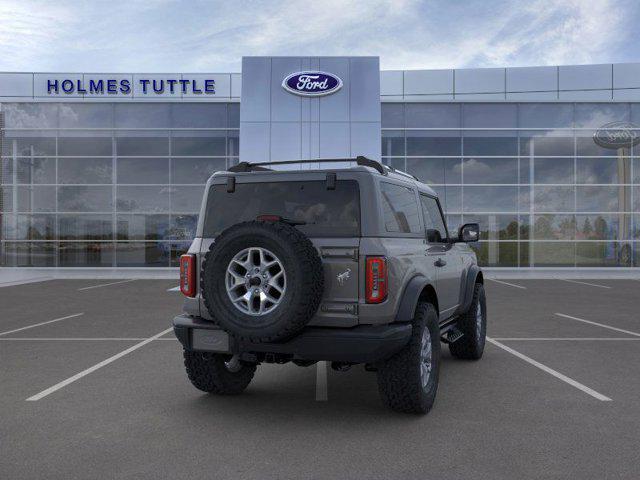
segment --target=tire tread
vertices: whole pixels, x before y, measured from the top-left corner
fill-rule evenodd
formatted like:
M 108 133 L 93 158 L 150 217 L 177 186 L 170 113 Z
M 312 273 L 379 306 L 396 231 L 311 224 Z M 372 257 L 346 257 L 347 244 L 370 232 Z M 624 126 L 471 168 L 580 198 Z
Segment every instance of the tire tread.
M 484 302 L 484 286 L 480 283 L 474 284 L 474 291 L 471 304 L 468 310 L 459 318 L 457 326 L 464 335 L 458 340 L 448 345 L 450 352 L 456 358 L 468 360 L 477 360 L 482 357 L 484 345 L 484 338 L 480 342 L 476 337 L 475 331 L 476 313 L 477 304 L 481 301 Z M 486 305 L 483 312 L 485 323 L 484 330 L 486 334 Z
M 413 413 L 424 414 L 430 410 L 434 402 L 438 384 L 440 347 L 439 338 L 439 328 L 437 324 L 437 312 L 434 306 L 426 302 L 420 302 L 416 309 L 410 341 L 403 349 L 378 367 L 378 385 L 380 394 L 383 400 L 392 410 L 405 413 Z M 432 356 L 433 368 L 432 373 L 435 377 L 434 385 L 431 392 L 425 393 L 419 380 L 419 361 L 422 332 L 425 328 L 437 329 L 438 334 L 432 336 Z
M 185 350 L 183 350 L 184 362 L 188 378 L 195 387 L 202 391 L 222 395 L 236 395 L 245 390 L 251 381 L 256 371 L 256 365 L 244 364 L 238 372 L 231 372 L 225 367 L 223 355 L 218 354 Z
M 237 224 L 222 232 L 211 245 L 204 258 L 201 273 L 201 290 L 205 306 L 218 325 L 228 333 L 238 339 L 256 343 L 281 341 L 292 337 L 303 329 L 316 312 L 320 305 L 324 288 L 324 276 L 322 262 L 315 247 L 308 237 L 292 226 L 279 222 L 267 222 L 251 221 Z M 257 331 L 254 335 L 241 335 L 226 323 L 212 303 L 207 292 L 207 285 L 211 278 L 207 266 L 215 261 L 216 247 L 222 243 L 240 229 L 249 229 L 256 227 L 269 229 L 282 241 L 291 246 L 294 252 L 294 256 L 300 261 L 301 273 L 297 288 L 305 292 L 306 301 L 294 302 L 287 315 L 289 319 L 278 331 L 266 334 Z

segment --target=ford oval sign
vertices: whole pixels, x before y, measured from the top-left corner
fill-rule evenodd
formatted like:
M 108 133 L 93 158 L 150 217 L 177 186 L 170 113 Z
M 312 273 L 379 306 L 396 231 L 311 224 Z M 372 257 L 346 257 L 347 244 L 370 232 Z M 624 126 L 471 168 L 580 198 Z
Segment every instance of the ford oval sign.
M 340 78 L 330 73 L 319 71 L 304 71 L 294 73 L 287 76 L 283 81 L 282 85 L 284 89 L 291 93 L 302 96 L 314 97 L 328 95 L 336 92 L 342 87 L 343 83 Z
M 597 130 L 593 137 L 595 143 L 604 148 L 615 149 L 634 146 L 640 143 L 640 126 L 627 122 L 613 122 L 604 125 Z

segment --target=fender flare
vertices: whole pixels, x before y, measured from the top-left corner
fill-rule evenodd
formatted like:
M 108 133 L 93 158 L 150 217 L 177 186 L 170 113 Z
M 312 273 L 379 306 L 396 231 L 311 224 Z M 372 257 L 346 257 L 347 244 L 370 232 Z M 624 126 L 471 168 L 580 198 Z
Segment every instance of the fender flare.
M 425 286 L 429 285 L 429 281 L 426 277 L 418 275 L 412 278 L 408 283 L 403 292 L 396 315 L 395 320 L 397 322 L 411 322 L 414 316 L 415 310 L 417 306 L 419 298 Z
M 477 278 L 481 273 L 481 269 L 476 265 L 472 265 L 469 269 L 467 273 L 465 282 L 464 287 L 464 296 L 458 310 L 458 314 L 462 314 L 468 310 L 471 304 L 473 296 L 475 283 Z

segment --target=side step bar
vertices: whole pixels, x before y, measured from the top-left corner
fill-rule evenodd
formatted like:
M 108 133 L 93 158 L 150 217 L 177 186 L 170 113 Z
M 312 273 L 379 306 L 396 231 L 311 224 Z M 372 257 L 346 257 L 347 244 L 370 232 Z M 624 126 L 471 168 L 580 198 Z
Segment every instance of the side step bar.
M 443 335 L 441 336 L 441 340 L 443 343 L 450 344 L 455 342 L 464 336 L 464 335 L 461 331 L 454 327 L 447 332 Z
M 456 342 L 465 335 L 457 328 L 457 318 L 452 321 L 448 321 L 445 325 L 441 325 L 440 333 L 442 342 L 448 344 Z

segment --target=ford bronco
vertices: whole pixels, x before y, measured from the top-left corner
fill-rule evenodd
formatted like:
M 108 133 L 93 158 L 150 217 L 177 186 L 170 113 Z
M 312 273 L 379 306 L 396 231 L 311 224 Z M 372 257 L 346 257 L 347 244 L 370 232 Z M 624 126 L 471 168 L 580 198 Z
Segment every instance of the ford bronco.
M 378 389 L 384 402 L 395 411 L 428 413 L 434 402 L 438 385 L 441 343 L 447 343 L 454 358 L 480 360 L 485 344 L 487 314 L 482 272 L 468 243 L 480 240 L 478 224 L 465 224 L 453 235 L 448 231 L 439 199 L 433 190 L 413 176 L 364 157 L 354 159 L 259 163 L 242 163 L 213 175 L 207 182 L 195 238 L 187 253 L 180 258 L 180 288 L 185 297 L 183 313 L 173 319 L 175 333 L 183 347 L 187 376 L 198 390 L 219 394 L 239 394 L 249 385 L 259 364 L 292 362 L 303 367 L 327 360 L 338 371 L 359 363 L 377 374 Z M 296 164 L 301 170 L 286 170 L 288 164 Z

